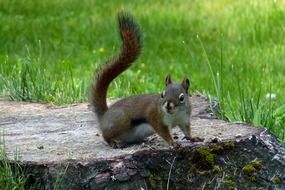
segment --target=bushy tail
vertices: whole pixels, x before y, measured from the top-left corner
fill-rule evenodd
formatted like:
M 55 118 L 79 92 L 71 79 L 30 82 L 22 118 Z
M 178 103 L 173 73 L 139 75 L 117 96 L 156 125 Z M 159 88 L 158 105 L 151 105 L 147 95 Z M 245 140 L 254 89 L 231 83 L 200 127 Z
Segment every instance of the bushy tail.
M 141 38 L 141 34 L 138 26 L 130 15 L 126 13 L 119 13 L 118 17 L 120 34 L 121 35 L 122 43 L 121 51 L 118 56 L 110 60 L 105 64 L 101 66 L 97 72 L 93 81 L 91 89 L 91 103 L 93 107 L 93 110 L 96 114 L 100 119 L 108 109 L 106 99 L 108 86 L 112 81 L 114 79 L 121 73 L 131 66 L 133 62 L 137 59 L 141 51 L 142 45 Z

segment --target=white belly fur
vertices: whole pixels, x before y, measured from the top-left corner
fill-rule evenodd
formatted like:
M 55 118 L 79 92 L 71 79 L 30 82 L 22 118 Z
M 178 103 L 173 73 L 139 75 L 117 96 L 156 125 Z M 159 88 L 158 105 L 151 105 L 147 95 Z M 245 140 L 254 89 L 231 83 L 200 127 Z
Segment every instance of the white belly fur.
M 176 126 L 179 126 L 187 124 L 190 122 L 190 118 L 189 114 L 185 113 L 187 112 L 182 111 L 174 114 L 166 114 L 163 116 L 163 120 L 164 124 L 168 126 L 170 128 L 172 128 Z
M 134 127 L 133 129 L 129 131 L 125 134 L 121 135 L 121 138 L 124 139 L 125 142 L 130 143 L 140 142 L 141 141 L 147 137 L 151 135 L 155 132 L 154 130 L 149 124 L 145 123 Z

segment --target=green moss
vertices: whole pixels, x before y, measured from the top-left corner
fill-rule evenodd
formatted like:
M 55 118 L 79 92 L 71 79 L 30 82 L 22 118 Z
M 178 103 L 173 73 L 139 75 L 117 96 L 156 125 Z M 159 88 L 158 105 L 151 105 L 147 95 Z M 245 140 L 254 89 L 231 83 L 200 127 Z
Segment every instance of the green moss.
M 224 149 L 231 150 L 235 148 L 235 143 L 233 142 L 225 142 L 224 145 Z
M 242 169 L 243 173 L 249 176 L 251 176 L 255 171 L 256 173 L 256 169 L 250 164 L 245 165 Z
M 260 170 L 262 167 L 262 163 L 259 161 L 255 160 L 251 162 L 252 165 L 256 170 Z
M 213 168 L 212 172 L 215 174 L 219 174 L 221 172 L 221 168 L 219 166 L 215 165 Z
M 227 179 L 229 180 L 225 180 L 224 183 L 228 189 L 233 190 L 236 188 L 236 184 L 233 180 Z
M 215 153 L 219 153 L 223 151 L 225 149 L 220 145 L 215 145 L 211 147 L 211 152 Z
M 280 177 L 276 175 L 274 175 L 271 180 L 274 184 L 280 184 L 282 182 Z
M 256 182 L 256 180 L 257 180 L 255 175 L 254 175 L 250 177 L 250 179 L 252 182 Z
M 244 166 L 242 170 L 243 170 L 244 174 L 251 176 L 251 175 L 262 168 L 262 163 L 260 161 L 254 160 L 252 162 Z
M 191 160 L 192 162 L 198 170 L 199 169 L 208 170 L 213 169 L 214 165 L 214 156 L 211 152 L 210 148 L 208 147 L 201 147 L 196 150 Z

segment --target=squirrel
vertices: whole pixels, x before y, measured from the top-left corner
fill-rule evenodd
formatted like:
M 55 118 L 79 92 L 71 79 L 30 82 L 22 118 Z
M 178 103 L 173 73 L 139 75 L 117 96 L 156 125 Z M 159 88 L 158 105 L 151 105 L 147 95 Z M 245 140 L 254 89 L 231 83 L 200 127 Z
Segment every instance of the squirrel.
M 147 137 L 156 132 L 161 137 L 172 147 L 180 147 L 179 143 L 175 142 L 170 133 L 171 128 L 177 126 L 181 129 L 186 139 L 194 141 L 203 141 L 200 137 L 192 138 L 191 133 L 191 126 L 190 122 L 191 110 L 191 106 L 188 92 L 191 81 L 185 77 L 181 84 L 173 83 L 170 74 L 165 77 L 165 88 L 161 94 L 147 94 L 127 97 L 118 101 L 109 107 L 107 106 L 106 97 L 109 84 L 120 74 L 131 66 L 141 53 L 142 47 L 141 33 L 139 27 L 130 14 L 122 12 L 118 14 L 119 30 L 122 42 L 121 50 L 118 56 L 108 61 L 98 69 L 91 86 L 91 103 L 93 110 L 97 116 L 99 121 L 99 127 L 102 133 L 104 139 L 112 148 L 122 148 L 129 144 L 137 143 L 142 141 Z

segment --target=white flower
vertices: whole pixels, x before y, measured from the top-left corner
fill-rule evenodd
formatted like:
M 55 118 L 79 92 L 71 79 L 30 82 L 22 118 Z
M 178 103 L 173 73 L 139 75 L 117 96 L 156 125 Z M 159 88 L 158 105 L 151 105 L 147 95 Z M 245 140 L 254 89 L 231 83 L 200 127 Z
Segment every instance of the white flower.
M 266 95 L 266 99 L 273 99 L 271 100 L 276 99 L 276 94 L 274 93 L 267 93 Z

